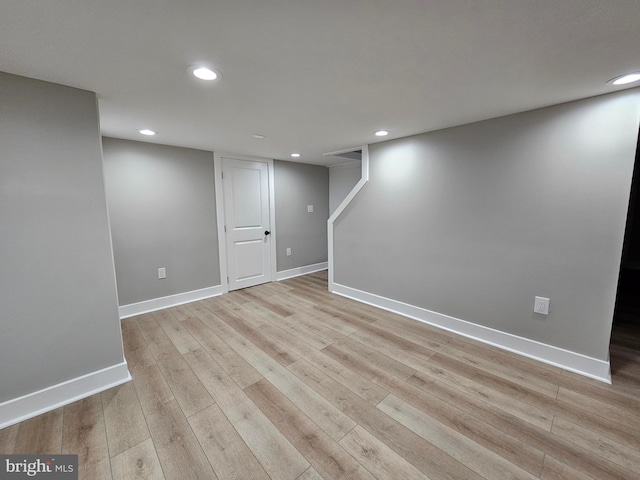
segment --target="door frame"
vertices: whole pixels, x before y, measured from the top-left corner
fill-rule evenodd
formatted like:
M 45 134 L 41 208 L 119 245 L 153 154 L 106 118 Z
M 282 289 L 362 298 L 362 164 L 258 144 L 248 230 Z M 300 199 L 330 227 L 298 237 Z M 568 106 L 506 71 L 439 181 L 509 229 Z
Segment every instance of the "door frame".
M 222 159 L 227 158 L 244 161 L 259 162 L 266 163 L 268 172 L 269 198 L 269 202 L 271 259 L 270 277 L 269 281 L 273 282 L 276 277 L 277 270 L 276 245 L 275 200 L 274 187 L 274 160 L 270 159 L 258 157 L 221 152 L 214 152 L 214 167 L 216 210 L 218 237 L 219 265 L 220 269 L 220 278 L 222 293 L 229 293 L 229 288 L 227 262 L 228 262 L 226 245 L 224 200 L 222 174 Z

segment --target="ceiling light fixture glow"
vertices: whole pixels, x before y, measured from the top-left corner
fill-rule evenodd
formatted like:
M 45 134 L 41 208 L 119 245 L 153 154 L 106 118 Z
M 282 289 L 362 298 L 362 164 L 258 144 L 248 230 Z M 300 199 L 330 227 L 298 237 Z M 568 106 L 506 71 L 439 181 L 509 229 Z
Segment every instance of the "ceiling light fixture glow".
M 214 80 L 218 78 L 218 73 L 207 67 L 201 66 L 193 68 L 192 72 L 194 76 L 200 79 L 209 81 Z
M 375 135 L 380 137 L 385 136 L 389 134 L 389 132 L 385 130 L 380 130 L 375 132 Z
M 299 153 L 293 153 L 292 152 L 291 157 L 298 158 L 302 155 Z
M 259 134 L 255 134 L 251 136 L 253 136 L 253 138 L 259 139 L 263 139 L 266 137 L 263 135 Z
M 153 136 L 157 134 L 157 132 L 149 129 L 142 129 L 138 131 L 140 134 L 148 136 Z
M 615 85 L 623 85 L 640 81 L 640 72 L 635 72 L 627 74 L 612 79 L 608 83 Z

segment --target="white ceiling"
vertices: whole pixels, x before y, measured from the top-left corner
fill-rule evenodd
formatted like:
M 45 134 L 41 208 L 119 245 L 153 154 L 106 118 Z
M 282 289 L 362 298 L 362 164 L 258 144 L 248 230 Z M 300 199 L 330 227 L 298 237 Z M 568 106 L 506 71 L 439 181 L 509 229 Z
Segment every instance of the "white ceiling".
M 395 138 L 619 90 L 604 83 L 611 78 L 627 72 L 640 70 L 640 0 L 0 0 L 0 70 L 98 92 L 103 135 L 288 160 L 291 152 L 301 152 L 300 161 L 326 165 L 345 161 L 323 154 L 381 140 L 372 133 L 383 127 L 391 132 L 386 139 Z M 222 80 L 205 84 L 189 76 L 187 66 L 207 61 L 223 73 Z M 151 140 L 136 133 L 139 128 L 152 128 L 160 133 Z M 253 134 L 266 135 L 265 140 L 254 139 Z

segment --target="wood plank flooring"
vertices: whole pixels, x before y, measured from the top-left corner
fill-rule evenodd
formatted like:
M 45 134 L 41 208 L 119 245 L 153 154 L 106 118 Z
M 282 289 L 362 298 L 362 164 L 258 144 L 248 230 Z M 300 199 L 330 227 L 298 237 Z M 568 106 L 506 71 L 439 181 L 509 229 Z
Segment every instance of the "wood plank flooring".
M 611 350 L 613 385 L 607 385 L 362 304 L 327 293 L 327 272 L 320 272 L 127 319 L 122 322 L 126 356 L 134 381 L 0 431 L 0 453 L 79 453 L 81 479 L 235 479 L 239 480 L 388 479 L 533 479 L 640 480 L 640 338 L 634 329 L 614 328 Z

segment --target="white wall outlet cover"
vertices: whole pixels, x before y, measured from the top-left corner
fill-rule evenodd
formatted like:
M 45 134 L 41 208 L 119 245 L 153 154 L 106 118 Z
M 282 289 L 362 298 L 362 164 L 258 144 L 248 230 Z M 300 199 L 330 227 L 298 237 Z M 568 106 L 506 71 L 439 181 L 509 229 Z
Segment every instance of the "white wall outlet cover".
M 550 298 L 540 297 L 536 296 L 535 299 L 534 308 L 534 312 L 540 314 L 544 315 L 548 315 L 549 313 Z
M 291 256 L 292 254 L 291 248 L 286 248 L 286 256 Z
M 314 206 L 312 205 L 307 205 L 307 209 L 308 213 L 313 213 L 314 209 Z
M 164 267 L 160 267 L 162 268 L 158 268 L 158 277 L 159 279 L 163 279 L 166 278 L 166 268 Z

